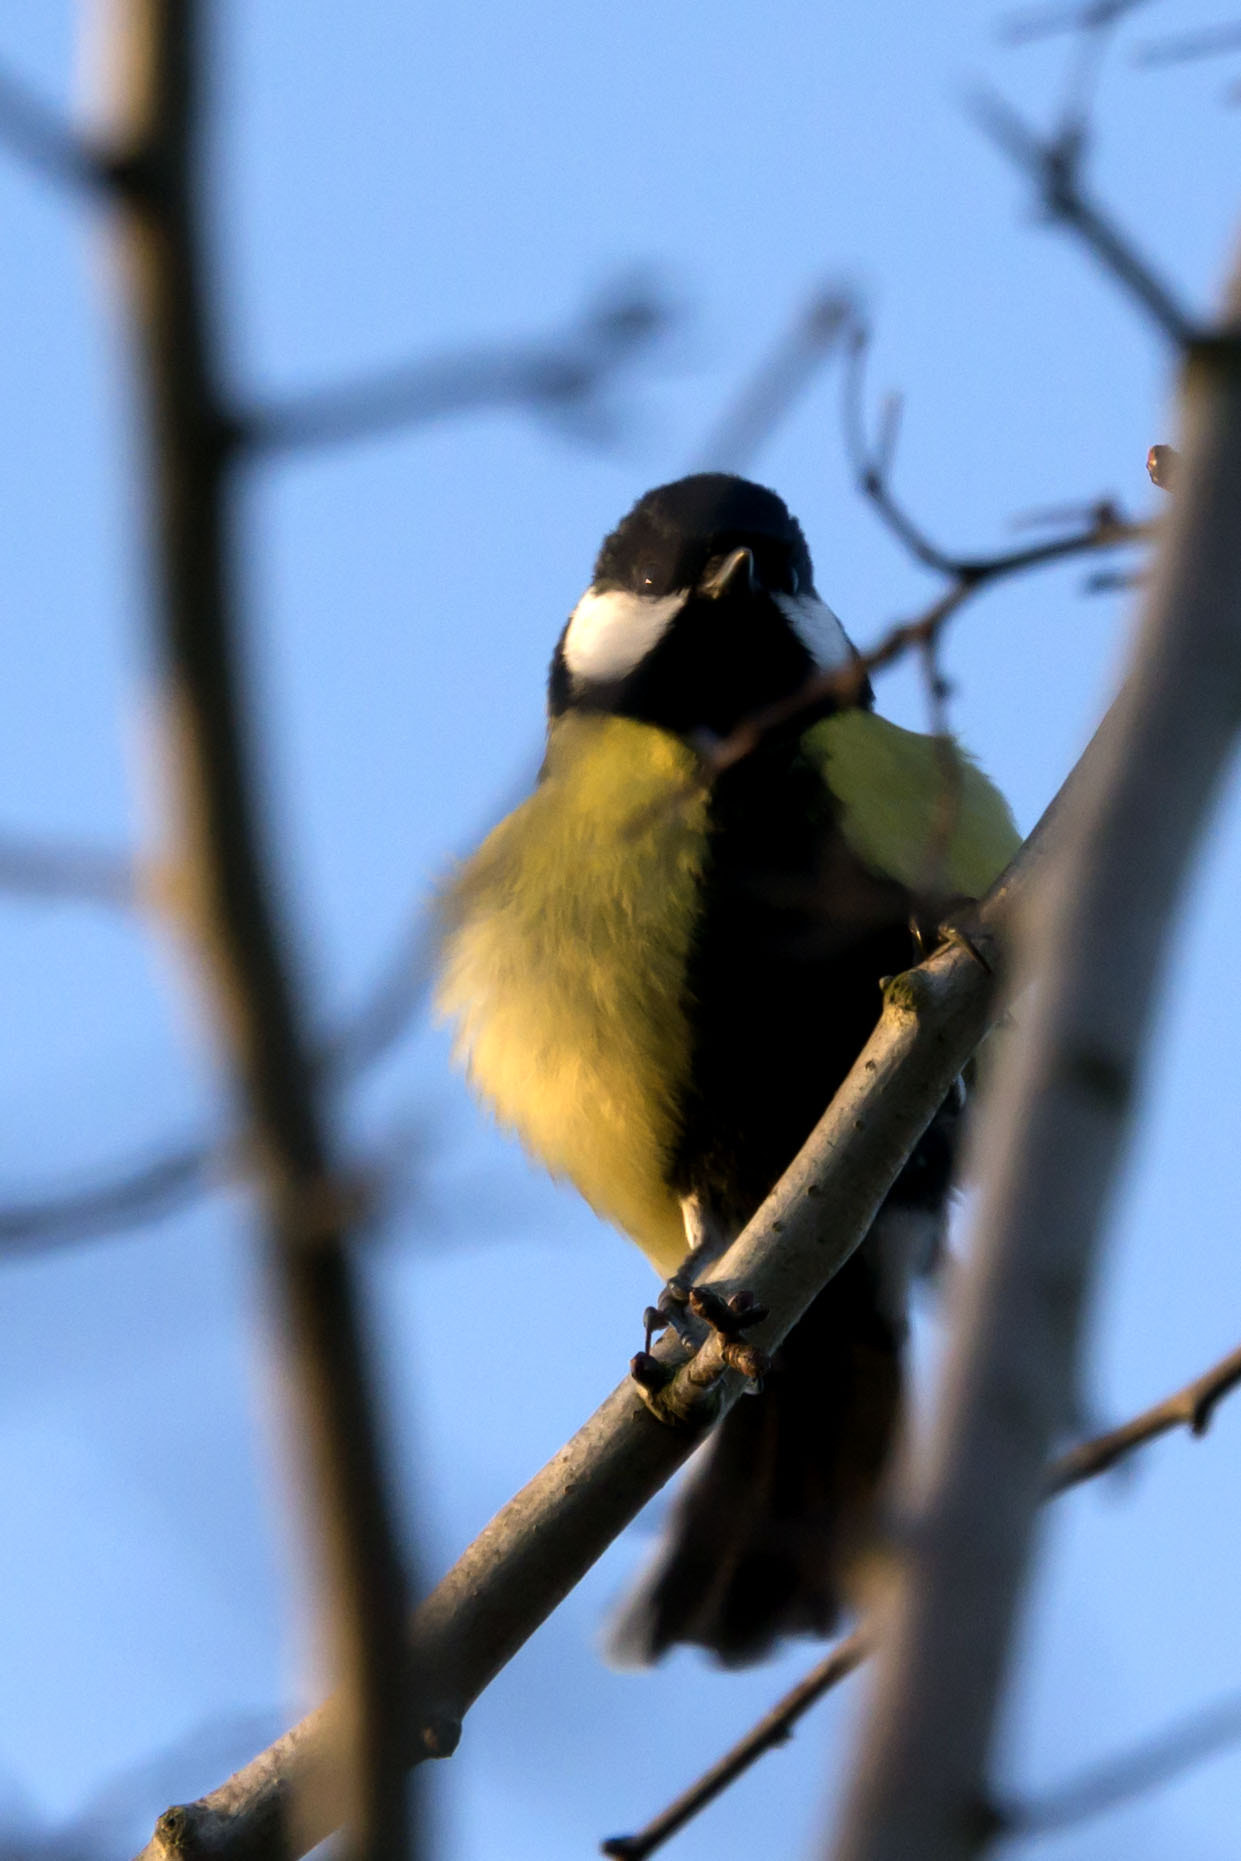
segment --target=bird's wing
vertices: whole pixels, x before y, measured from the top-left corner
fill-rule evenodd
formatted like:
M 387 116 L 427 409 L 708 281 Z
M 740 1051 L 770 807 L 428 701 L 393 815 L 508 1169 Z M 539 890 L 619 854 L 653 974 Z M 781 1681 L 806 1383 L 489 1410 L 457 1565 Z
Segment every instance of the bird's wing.
M 909 731 L 869 711 L 856 708 L 837 713 L 811 727 L 802 738 L 802 751 L 818 769 L 838 805 L 841 830 L 853 851 L 867 866 L 925 896 L 978 898 L 984 894 L 1017 851 L 1021 840 L 1006 800 L 965 751 L 934 736 Z

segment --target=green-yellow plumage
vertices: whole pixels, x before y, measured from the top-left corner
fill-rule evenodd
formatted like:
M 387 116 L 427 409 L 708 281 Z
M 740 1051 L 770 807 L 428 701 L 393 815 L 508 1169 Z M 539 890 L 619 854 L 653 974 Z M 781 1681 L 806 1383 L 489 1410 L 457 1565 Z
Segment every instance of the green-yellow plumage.
M 623 717 L 571 712 L 552 722 L 543 779 L 529 799 L 497 827 L 453 881 L 445 897 L 446 932 L 439 1009 L 456 1021 L 459 1047 L 479 1095 L 548 1169 L 572 1181 L 597 1212 L 634 1237 L 665 1276 L 675 1270 L 687 1249 L 679 1200 L 664 1178 L 691 1058 L 683 985 L 707 849 L 708 807 L 691 750 L 667 731 Z M 939 743 L 858 708 L 819 721 L 801 738 L 800 753 L 822 773 L 850 848 L 872 870 L 922 892 L 931 860 L 939 896 L 978 896 L 1017 850 L 1018 838 L 1007 804 L 970 759 L 961 753 L 958 794 L 946 802 L 943 751 Z

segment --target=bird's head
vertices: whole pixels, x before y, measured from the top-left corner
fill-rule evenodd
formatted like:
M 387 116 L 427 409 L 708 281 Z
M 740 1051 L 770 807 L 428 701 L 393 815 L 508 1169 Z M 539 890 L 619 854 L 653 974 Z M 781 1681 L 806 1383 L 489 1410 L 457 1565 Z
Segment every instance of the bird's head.
M 591 581 L 558 641 L 551 669 L 548 701 L 553 718 L 573 708 L 625 715 L 688 736 L 703 732 L 723 737 L 744 718 L 800 690 L 813 675 L 850 666 L 856 655 L 838 620 L 815 591 L 810 554 L 800 527 L 779 497 L 754 483 L 725 474 L 699 474 L 657 488 L 645 494 L 604 542 Z

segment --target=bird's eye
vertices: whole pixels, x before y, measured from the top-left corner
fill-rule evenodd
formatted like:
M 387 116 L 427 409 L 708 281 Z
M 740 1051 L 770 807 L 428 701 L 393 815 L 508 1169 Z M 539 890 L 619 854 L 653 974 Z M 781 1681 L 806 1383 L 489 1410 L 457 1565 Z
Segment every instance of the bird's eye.
M 642 584 L 644 588 L 651 588 L 654 584 L 654 578 L 648 575 L 643 578 L 643 582 Z

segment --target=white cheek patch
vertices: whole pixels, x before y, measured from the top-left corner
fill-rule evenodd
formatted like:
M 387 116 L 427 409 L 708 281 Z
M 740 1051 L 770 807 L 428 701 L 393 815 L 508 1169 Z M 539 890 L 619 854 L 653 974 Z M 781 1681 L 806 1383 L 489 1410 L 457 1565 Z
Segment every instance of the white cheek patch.
M 609 684 L 625 679 L 656 645 L 687 600 L 686 590 L 662 597 L 646 597 L 621 589 L 599 591 L 587 589 L 571 616 L 563 647 L 564 661 L 573 680 L 586 684 Z
M 820 671 L 833 671 L 852 663 L 856 655 L 839 620 L 830 608 L 813 594 L 786 595 L 776 593 L 773 598 Z

